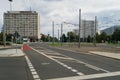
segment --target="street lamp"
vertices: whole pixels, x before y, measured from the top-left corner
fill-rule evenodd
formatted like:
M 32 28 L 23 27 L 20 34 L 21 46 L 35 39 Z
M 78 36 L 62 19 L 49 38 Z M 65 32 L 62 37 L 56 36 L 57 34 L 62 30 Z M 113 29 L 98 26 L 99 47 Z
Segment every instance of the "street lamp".
M 6 35 L 4 34 L 6 34 L 5 30 L 6 32 L 5 28 L 6 28 L 4 24 L 3 26 L 3 38 L 4 48 L 6 45 Z
M 79 9 L 79 42 L 78 46 L 80 49 L 80 36 L 81 38 L 80 34 L 81 22 L 81 9 Z
M 8 0 L 10 3 L 10 11 L 12 11 L 12 1 L 14 0 Z
M 52 32 L 53 36 L 52 43 L 54 46 L 54 40 L 55 42 L 54 37 L 54 20 L 52 23 Z

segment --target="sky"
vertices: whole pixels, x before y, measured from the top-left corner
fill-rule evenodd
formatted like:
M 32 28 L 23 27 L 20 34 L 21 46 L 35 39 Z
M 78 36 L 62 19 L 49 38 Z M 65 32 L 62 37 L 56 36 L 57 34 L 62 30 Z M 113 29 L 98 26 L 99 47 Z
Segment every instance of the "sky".
M 55 32 L 56 34 L 59 28 L 60 30 L 60 24 L 63 22 L 68 22 L 74 24 L 78 24 L 79 20 L 79 9 L 81 9 L 82 13 L 82 19 L 89 20 L 94 20 L 94 17 L 97 16 L 98 18 L 98 27 L 99 29 L 103 29 L 109 26 L 114 25 L 119 25 L 120 23 L 120 0 L 13 0 L 12 5 L 12 10 L 17 11 L 22 11 L 26 10 L 29 11 L 31 6 L 31 10 L 36 11 L 39 13 L 40 17 L 40 29 L 41 33 L 46 34 L 51 34 L 52 30 L 52 21 L 56 22 L 55 23 Z M 8 0 L 1 0 L 0 5 L 0 30 L 1 30 L 3 23 L 3 16 L 4 12 L 6 12 L 10 10 L 10 5 Z M 76 27 L 71 25 L 66 25 L 65 23 L 64 28 L 64 32 L 66 32 L 66 30 L 72 30 L 73 28 L 77 28 L 77 25 Z

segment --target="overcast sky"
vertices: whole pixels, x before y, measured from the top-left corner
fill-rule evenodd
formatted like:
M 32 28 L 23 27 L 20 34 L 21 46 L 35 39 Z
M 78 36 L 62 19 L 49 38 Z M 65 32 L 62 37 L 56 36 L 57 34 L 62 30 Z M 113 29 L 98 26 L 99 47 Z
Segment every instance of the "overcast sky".
M 36 11 L 40 14 L 40 21 L 41 29 L 40 31 L 45 34 L 51 34 L 52 27 L 51 29 L 52 20 L 53 21 L 55 21 L 55 24 L 59 24 L 63 21 L 69 22 L 73 23 L 78 24 L 78 11 L 81 7 L 82 11 L 82 19 L 93 20 L 94 20 L 94 16 L 98 16 L 99 28 L 100 29 L 104 28 L 102 27 L 104 26 L 100 24 L 102 24 L 106 25 L 119 24 L 120 14 L 120 0 L 13 0 L 12 4 L 13 10 L 17 11 L 30 10 L 30 6 L 31 6 L 31 10 Z M 3 21 L 3 13 L 10 10 L 10 5 L 8 0 L 1 0 L 0 5 L 0 28 L 2 27 Z M 67 30 L 68 29 L 70 30 L 71 28 L 67 26 L 72 26 L 70 25 L 65 25 L 65 27 L 63 27 Z M 60 25 L 56 25 L 55 28 L 57 32 L 58 27 L 60 27 Z

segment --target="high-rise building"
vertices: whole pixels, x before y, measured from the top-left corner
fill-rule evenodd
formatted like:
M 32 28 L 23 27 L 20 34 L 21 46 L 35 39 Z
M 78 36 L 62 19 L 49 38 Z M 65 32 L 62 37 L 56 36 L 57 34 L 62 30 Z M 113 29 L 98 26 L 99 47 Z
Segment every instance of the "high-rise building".
M 80 36 L 82 39 L 86 39 L 88 36 L 93 37 L 94 37 L 95 31 L 95 21 L 91 20 L 82 20 L 81 22 L 80 35 Z M 79 33 L 79 29 L 75 29 L 74 32 L 77 36 Z M 96 31 L 97 33 L 97 29 L 96 27 Z
M 4 13 L 4 22 L 5 32 L 8 34 L 14 34 L 16 32 L 21 36 L 24 38 L 35 39 L 40 39 L 40 21 L 38 13 L 35 11 L 9 11 L 6 13 Z

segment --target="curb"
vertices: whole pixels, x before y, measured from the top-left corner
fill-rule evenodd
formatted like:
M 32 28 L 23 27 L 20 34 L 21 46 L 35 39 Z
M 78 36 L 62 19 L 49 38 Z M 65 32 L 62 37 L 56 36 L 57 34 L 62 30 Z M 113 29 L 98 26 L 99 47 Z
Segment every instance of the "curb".
M 120 58 L 117 58 L 109 56 L 102 55 L 93 53 L 89 51 L 90 54 L 98 55 L 101 56 L 114 59 L 119 60 L 120 60 Z

